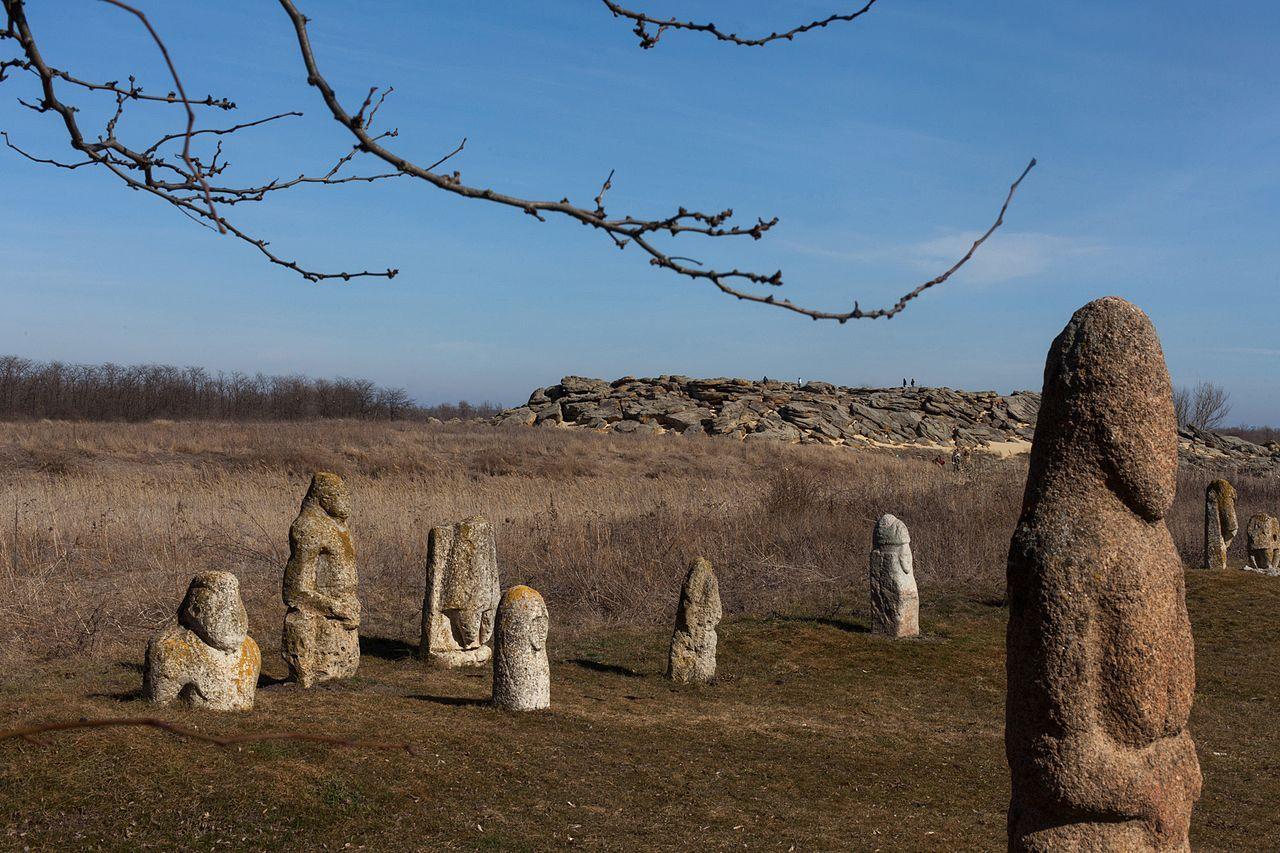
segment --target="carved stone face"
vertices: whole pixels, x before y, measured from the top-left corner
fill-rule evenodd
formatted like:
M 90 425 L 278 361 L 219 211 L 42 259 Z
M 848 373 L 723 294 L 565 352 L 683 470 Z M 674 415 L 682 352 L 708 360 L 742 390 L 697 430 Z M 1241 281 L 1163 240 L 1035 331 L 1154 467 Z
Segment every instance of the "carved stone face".
M 179 621 L 182 626 L 192 631 L 210 646 L 229 652 L 240 648 L 247 634 L 247 614 L 240 596 L 237 577 L 227 572 L 208 572 L 196 576 L 191 582 L 179 612 Z
M 318 472 L 314 476 L 304 501 L 313 501 L 319 504 L 325 513 L 343 523 L 349 518 L 351 511 L 351 502 L 348 490 L 341 478 L 336 474 L 325 472 Z
M 526 586 L 517 586 L 506 590 L 499 608 L 499 628 L 507 644 L 514 648 L 524 645 L 532 652 L 541 651 L 546 645 L 549 627 L 548 613 L 542 596 L 534 590 Z
M 1150 321 L 1140 309 L 1121 299 L 1110 297 L 1094 301 L 1079 311 L 1055 341 L 1047 364 L 1041 422 L 1056 432 L 1047 443 L 1059 447 L 1051 455 L 1077 468 L 1100 467 L 1109 488 L 1134 512 L 1150 522 L 1162 518 L 1172 504 L 1176 486 L 1177 436 L 1171 386 L 1158 337 Z

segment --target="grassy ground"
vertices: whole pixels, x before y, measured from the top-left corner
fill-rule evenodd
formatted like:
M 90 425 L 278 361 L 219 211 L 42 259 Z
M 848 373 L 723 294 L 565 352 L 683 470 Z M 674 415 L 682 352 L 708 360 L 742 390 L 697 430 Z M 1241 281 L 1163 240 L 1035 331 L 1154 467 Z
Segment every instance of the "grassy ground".
M 606 629 L 553 643 L 553 709 L 513 716 L 483 706 L 488 676 L 434 672 L 415 662 L 410 645 L 393 639 L 367 641 L 360 675 L 346 684 L 305 693 L 284 684 L 263 687 L 252 715 L 225 715 L 162 711 L 165 718 L 219 734 L 282 728 L 413 743 L 416 755 L 275 742 L 226 750 L 147 730 L 110 730 L 49 735 L 45 744 L 0 743 L 0 844 L 9 849 L 132 848 L 534 850 L 559 848 L 655 850 L 990 850 L 1002 847 L 1007 781 L 1002 745 L 1004 610 L 955 599 L 925 606 L 923 639 L 895 642 L 870 636 L 859 618 L 737 617 L 721 625 L 721 683 L 710 689 L 674 688 L 660 676 L 666 632 L 646 627 Z M 1275 709 L 1280 702 L 1280 650 L 1274 640 L 1280 581 L 1233 572 L 1188 574 L 1189 599 L 1197 642 L 1199 683 L 1193 723 L 1207 785 L 1195 817 L 1193 840 L 1197 850 L 1267 850 L 1280 838 L 1280 748 L 1275 742 Z M 153 710 L 138 700 L 137 656 L 92 667 L 71 659 L 0 679 L 0 718 L 10 724 L 50 718 L 148 715 Z M 268 674 L 281 675 L 280 662 L 268 655 Z

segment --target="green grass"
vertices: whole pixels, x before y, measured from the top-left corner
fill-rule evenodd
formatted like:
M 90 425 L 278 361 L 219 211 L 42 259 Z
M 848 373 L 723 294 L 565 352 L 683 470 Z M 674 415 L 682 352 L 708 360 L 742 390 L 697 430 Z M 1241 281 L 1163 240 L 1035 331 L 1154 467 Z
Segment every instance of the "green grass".
M 509 715 L 484 707 L 488 677 L 428 670 L 387 643 L 365 658 L 357 681 L 306 693 L 288 685 L 264 688 L 252 715 L 160 712 L 165 718 L 218 733 L 289 729 L 414 743 L 415 754 L 272 742 L 226 750 L 148 730 L 89 731 L 50 735 L 44 744 L 0 743 L 0 846 L 11 849 L 352 849 L 539 850 L 558 848 L 657 850 L 990 850 L 1002 847 L 1008 784 L 1003 755 L 1003 609 L 946 602 L 924 609 L 925 638 L 895 642 L 871 636 L 857 619 L 740 619 L 721 625 L 720 684 L 708 689 L 674 687 L 661 677 L 667 637 L 656 631 L 616 630 L 558 646 L 552 626 L 553 709 L 544 713 Z M 1207 784 L 1194 818 L 1196 850 L 1271 850 L 1280 834 L 1280 748 L 1274 736 L 1280 697 L 1280 582 L 1239 572 L 1191 573 L 1187 583 L 1197 642 L 1199 683 L 1193 725 Z M 0 711 L 6 724 L 61 718 L 152 714 L 134 695 L 140 678 L 132 661 L 94 665 L 65 661 L 34 673 L 9 673 L 0 685 Z M 282 668 L 268 655 L 269 672 Z

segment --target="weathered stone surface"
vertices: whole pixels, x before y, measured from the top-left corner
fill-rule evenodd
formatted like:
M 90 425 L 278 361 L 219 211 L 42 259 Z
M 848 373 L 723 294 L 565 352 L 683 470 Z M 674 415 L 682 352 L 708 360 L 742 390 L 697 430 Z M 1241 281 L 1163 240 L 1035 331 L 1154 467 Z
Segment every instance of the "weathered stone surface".
M 351 503 L 345 484 L 337 474 L 319 472 L 314 475 L 298 516 L 289 530 L 290 556 L 284 571 L 282 597 L 287 609 L 283 627 L 281 655 L 289 667 L 290 678 L 304 688 L 322 681 L 350 677 L 358 670 L 360 656 L 358 631 L 361 619 L 355 551 L 348 527 Z
M 259 646 L 247 634 L 247 615 L 240 597 L 238 579 L 228 572 L 208 572 L 196 576 L 191 582 L 179 610 L 177 623 L 162 629 L 147 646 L 144 669 L 144 695 L 148 701 L 160 704 L 179 702 L 193 708 L 229 711 L 252 710 L 261 664 Z
M 484 665 L 493 655 L 488 645 L 491 638 L 500 594 L 500 583 L 494 535 L 490 524 L 477 515 L 449 527 L 435 527 L 429 532 L 426 584 L 422 615 L 420 655 L 432 665 L 444 668 Z
M 1265 513 L 1260 513 L 1251 517 L 1247 526 L 1247 542 L 1248 558 L 1246 569 L 1267 574 L 1280 574 L 1280 519 Z
M 869 581 L 873 632 L 898 638 L 919 636 L 919 595 L 914 570 L 908 527 L 892 514 L 884 514 L 877 520 L 873 533 L 873 548 L 870 555 Z
M 1205 511 L 1205 540 L 1203 569 L 1223 569 L 1227 567 L 1227 557 L 1229 548 L 1238 529 L 1236 510 L 1236 491 L 1225 479 L 1216 479 L 1206 488 Z
M 1077 312 L 1053 344 L 1046 362 L 1044 391 L 1020 520 L 1011 542 L 1008 566 L 1007 692 L 1005 743 L 1013 787 L 1008 820 L 1010 851 L 1187 851 L 1190 814 L 1202 786 L 1196 751 L 1187 727 L 1195 686 L 1193 642 L 1185 602 L 1183 567 L 1164 521 L 1176 488 L 1177 436 L 1170 383 L 1157 335 L 1146 315 L 1127 301 L 1112 297 L 1092 302 Z
M 709 561 L 700 557 L 690 567 L 683 585 L 670 647 L 667 676 L 678 683 L 708 684 L 714 680 L 716 672 L 717 626 L 723 615 L 717 580 Z
M 501 709 L 519 711 L 544 709 L 550 707 L 550 672 L 547 649 L 548 629 L 548 614 L 542 596 L 531 587 L 520 585 L 508 589 L 503 595 L 498 608 L 494 637 L 492 704 Z

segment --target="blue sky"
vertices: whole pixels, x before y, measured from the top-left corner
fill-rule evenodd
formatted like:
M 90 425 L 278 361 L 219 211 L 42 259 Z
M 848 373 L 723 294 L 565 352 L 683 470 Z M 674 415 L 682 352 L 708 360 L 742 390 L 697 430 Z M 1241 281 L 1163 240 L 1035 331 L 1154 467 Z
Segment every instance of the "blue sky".
M 459 199 L 414 181 L 298 190 L 236 216 L 282 253 L 319 268 L 400 268 L 395 281 L 315 286 L 265 263 L 247 246 L 198 228 L 158 201 L 125 191 L 103 175 L 48 170 L 0 149 L 0 351 L 65 360 L 198 364 L 212 369 L 362 376 L 406 388 L 423 402 L 465 398 L 513 402 L 568 373 L 607 377 L 667 373 L 814 378 L 849 384 L 895 384 L 904 378 L 961 388 L 1039 388 L 1045 350 L 1073 310 L 1092 298 L 1113 293 L 1137 301 L 1156 321 L 1175 382 L 1216 381 L 1232 391 L 1234 421 L 1279 423 L 1280 199 L 1280 3 L 1246 0 L 1211 7 L 1180 1 L 1055 3 L 882 0 L 865 18 L 763 49 L 738 48 L 675 32 L 648 52 L 594 0 L 428 4 L 419 2 L 344 3 L 303 0 L 321 67 L 353 109 L 371 84 L 396 86 L 382 113 L 406 156 L 428 163 L 468 136 L 467 151 L 453 162 L 467 181 L 527 196 L 590 202 L 607 172 L 616 169 L 610 211 L 659 216 L 681 205 L 783 219 L 767 240 L 706 246 L 680 239 L 678 252 L 722 265 L 785 270 L 791 299 L 819 307 L 880 306 L 943 269 L 993 217 L 1010 182 L 1033 155 L 1040 159 L 998 233 L 969 267 L 891 322 L 818 323 L 763 306 L 743 304 L 649 267 L 643 258 L 572 222 L 540 223 L 504 208 Z M 231 149 L 234 171 L 250 180 L 325 170 L 349 143 L 305 82 L 288 21 L 273 3 L 224 0 L 217 11 L 196 2 L 144 3 L 175 56 L 189 92 L 232 97 L 246 118 L 299 108 L 306 116 L 246 134 Z M 153 47 L 131 18 L 92 0 L 31 6 L 29 13 L 50 63 L 106 80 L 136 72 L 157 93 L 170 89 Z M 727 29 L 769 31 L 841 8 L 827 0 L 632 0 L 653 13 L 713 20 Z M 20 109 L 13 99 L 33 96 L 26 80 L 0 84 L 0 128 L 43 155 L 67 154 L 53 119 Z M 179 111 L 132 110 L 120 136 L 180 126 Z M 228 117 L 203 113 L 207 127 Z

